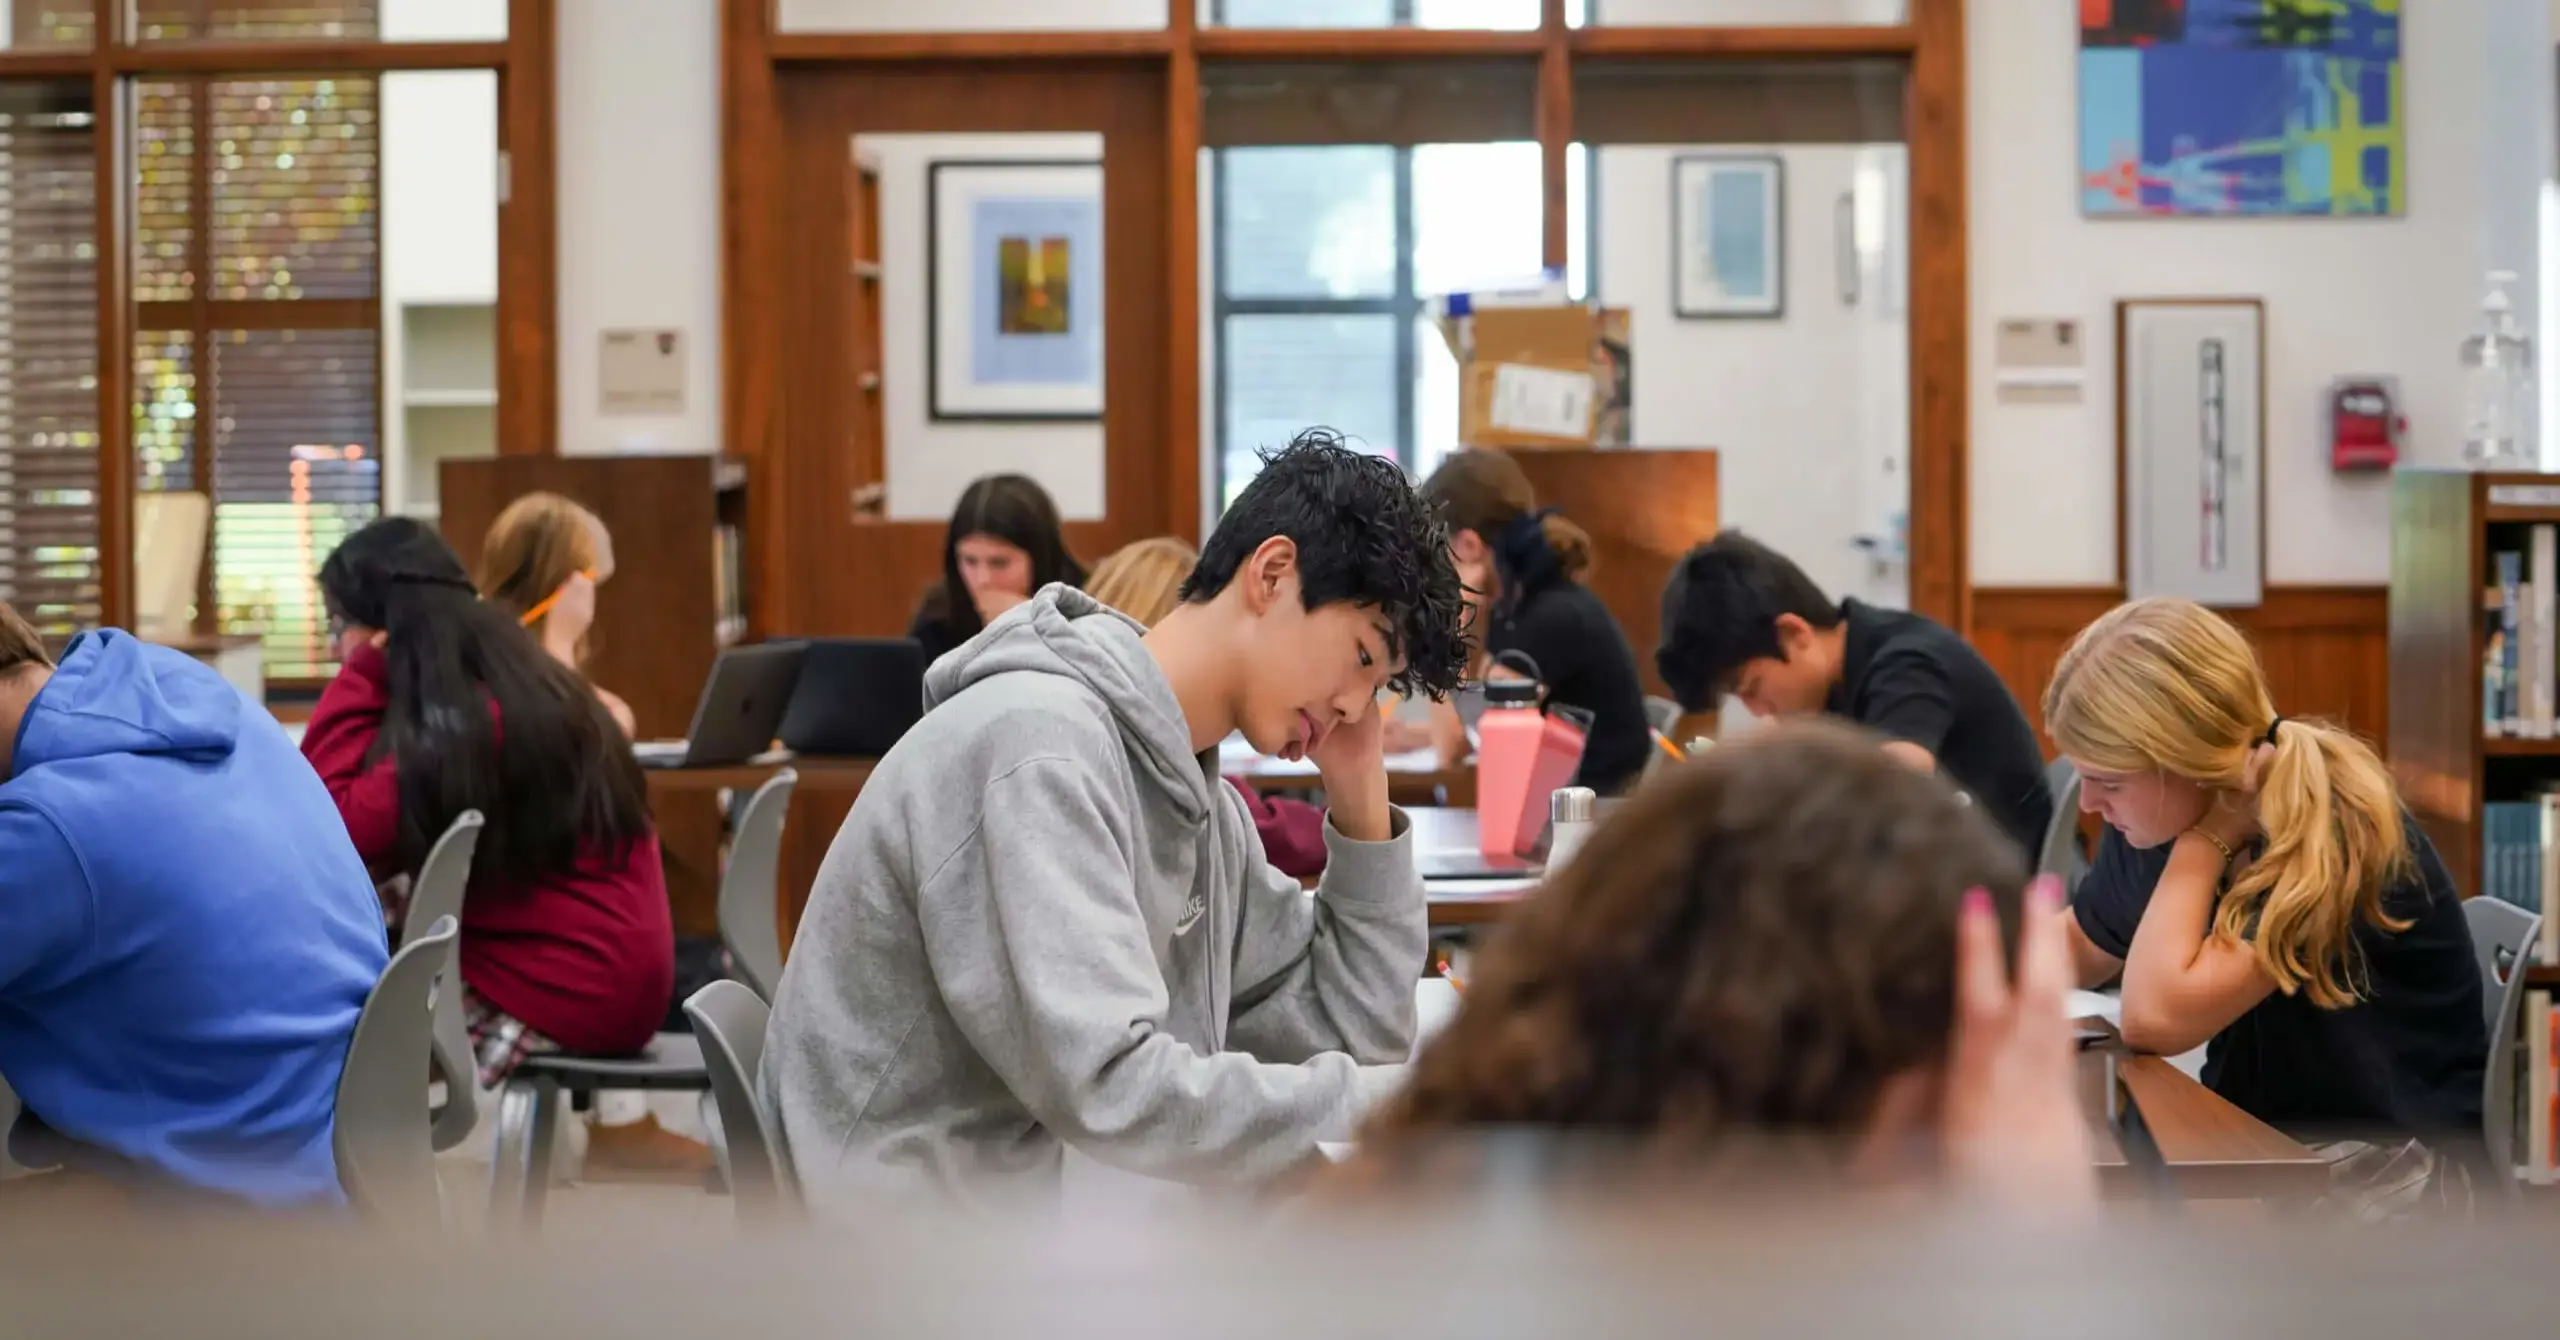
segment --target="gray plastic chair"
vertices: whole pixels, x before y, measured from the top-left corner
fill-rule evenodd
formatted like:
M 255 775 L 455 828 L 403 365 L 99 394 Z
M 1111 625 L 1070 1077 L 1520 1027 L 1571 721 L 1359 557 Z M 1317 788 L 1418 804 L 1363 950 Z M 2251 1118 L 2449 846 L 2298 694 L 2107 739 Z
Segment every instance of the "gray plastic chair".
M 446 1086 L 446 1103 L 435 1114 L 434 1147 L 439 1152 L 456 1147 L 469 1138 L 478 1121 L 479 1095 L 475 1054 L 469 1040 L 458 968 L 458 933 L 449 948 L 435 1003 L 434 1063 Z M 459 814 L 432 848 L 415 877 L 404 917 L 400 948 L 405 950 L 423 929 L 449 917 L 459 927 L 466 889 L 485 819 L 477 810 Z
M 2046 788 L 2053 807 L 2037 859 L 2037 873 L 2060 875 L 2066 900 L 2071 897 L 2090 866 L 2079 839 L 2078 772 L 2069 758 L 2058 757 L 2046 766 Z
M 1648 695 L 1643 701 L 1645 715 L 1651 729 L 1667 738 L 1672 737 L 1683 714 L 1677 702 L 1664 697 Z
M 737 974 L 758 997 L 770 1002 L 783 965 L 775 904 L 783 826 L 797 780 L 796 771 L 785 767 L 762 784 L 740 810 L 720 886 L 717 914 L 719 928 Z
M 403 1224 L 440 1222 L 441 1213 L 430 1119 L 424 1091 L 425 1064 L 434 1049 L 434 1013 L 441 979 L 446 978 L 458 932 L 457 920 L 448 914 L 404 935 L 404 943 L 369 994 L 353 1033 L 336 1093 L 332 1150 L 341 1184 L 355 1208 L 369 1218 Z
M 759 1085 L 761 1056 L 770 1012 L 763 999 L 738 982 L 723 980 L 706 985 L 687 1000 L 684 1009 L 702 1046 L 717 1108 L 725 1165 L 741 1225 L 768 1228 L 797 1218 L 800 1204 L 797 1181 L 779 1137 L 778 1120 L 763 1101 Z
M 2514 1176 L 2515 1056 L 2521 1007 L 2526 990 L 2524 967 L 2530 963 L 2531 949 L 2539 935 L 2541 917 L 2494 898 L 2473 897 L 2462 904 L 2482 978 L 2484 1016 L 2489 1044 L 2483 1096 L 2483 1136 L 2493 1173 L 2506 1197 L 2519 1195 Z

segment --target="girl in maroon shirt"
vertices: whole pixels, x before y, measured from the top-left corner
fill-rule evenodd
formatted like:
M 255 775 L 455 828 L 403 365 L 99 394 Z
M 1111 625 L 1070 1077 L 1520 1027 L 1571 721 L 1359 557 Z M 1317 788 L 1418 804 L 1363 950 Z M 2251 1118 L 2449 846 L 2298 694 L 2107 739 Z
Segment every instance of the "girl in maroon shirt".
M 318 573 L 342 664 L 308 723 L 303 750 L 329 788 L 359 852 L 379 877 L 414 871 L 454 816 L 475 808 L 487 819 L 464 902 L 460 966 L 481 1084 L 495 1086 L 527 1055 L 550 1051 L 626 1055 L 646 1045 L 666 1013 L 674 976 L 672 924 L 643 779 L 618 727 L 573 671 L 546 654 L 505 609 L 480 601 L 460 561 L 434 531 L 408 518 L 388 518 L 359 529 L 330 556 Z

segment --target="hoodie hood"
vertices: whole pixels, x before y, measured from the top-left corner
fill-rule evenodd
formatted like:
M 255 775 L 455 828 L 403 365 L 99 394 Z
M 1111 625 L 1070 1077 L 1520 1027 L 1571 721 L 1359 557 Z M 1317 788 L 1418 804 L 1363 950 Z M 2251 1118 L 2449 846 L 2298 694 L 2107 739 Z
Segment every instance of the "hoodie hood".
M 177 651 L 149 646 L 120 631 L 108 630 L 80 634 L 71 644 L 53 674 L 36 695 L 20 727 L 11 764 L 13 776 L 41 765 L 114 754 L 168 755 L 194 762 L 216 763 L 230 756 L 237 745 L 245 701 L 239 690 Z
M 1108 705 L 1137 771 L 1165 794 L 1191 823 L 1206 821 L 1213 798 L 1214 767 L 1191 751 L 1189 729 L 1170 682 L 1143 643 L 1143 626 L 1073 587 L 1054 583 L 996 620 L 975 637 L 933 663 L 924 682 L 924 708 L 929 711 L 982 681 L 1017 672 L 1071 678 Z

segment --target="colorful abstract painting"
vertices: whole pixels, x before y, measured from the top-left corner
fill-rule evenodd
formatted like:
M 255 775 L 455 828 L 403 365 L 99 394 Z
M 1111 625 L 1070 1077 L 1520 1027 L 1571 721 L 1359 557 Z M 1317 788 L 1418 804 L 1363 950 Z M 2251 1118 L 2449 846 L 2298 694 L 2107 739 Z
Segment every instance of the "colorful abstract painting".
M 2082 213 L 2094 217 L 2173 217 L 2397 215 L 2405 211 L 2406 157 L 2399 0 L 2080 0 L 2080 153 Z

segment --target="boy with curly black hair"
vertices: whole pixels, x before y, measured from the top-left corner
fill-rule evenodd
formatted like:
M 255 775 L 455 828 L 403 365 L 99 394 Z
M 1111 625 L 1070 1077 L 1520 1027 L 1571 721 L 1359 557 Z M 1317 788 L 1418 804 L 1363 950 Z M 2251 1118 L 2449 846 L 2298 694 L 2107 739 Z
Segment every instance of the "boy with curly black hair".
M 1427 949 L 1426 910 L 1406 821 L 1388 802 L 1377 697 L 1387 689 L 1445 696 L 1464 666 L 1460 590 L 1442 531 L 1398 468 L 1314 429 L 1275 454 L 1214 531 L 1177 607 L 1148 631 L 1067 586 L 1051 586 L 932 667 L 925 718 L 878 764 L 824 862 L 775 1002 L 761 1076 L 814 1211 L 851 1217 L 898 1190 L 929 1190 L 981 1202 L 1055 1199 L 1066 1145 L 1128 1171 L 1196 1184 L 1264 1181 L 1314 1156 L 1319 1136 L 1338 1138 L 1391 1080 L 1413 1041 L 1413 979 Z M 1250 815 L 1208 756 L 1234 731 L 1263 751 L 1316 762 L 1331 803 L 1324 879 L 1313 896 L 1265 863 Z

